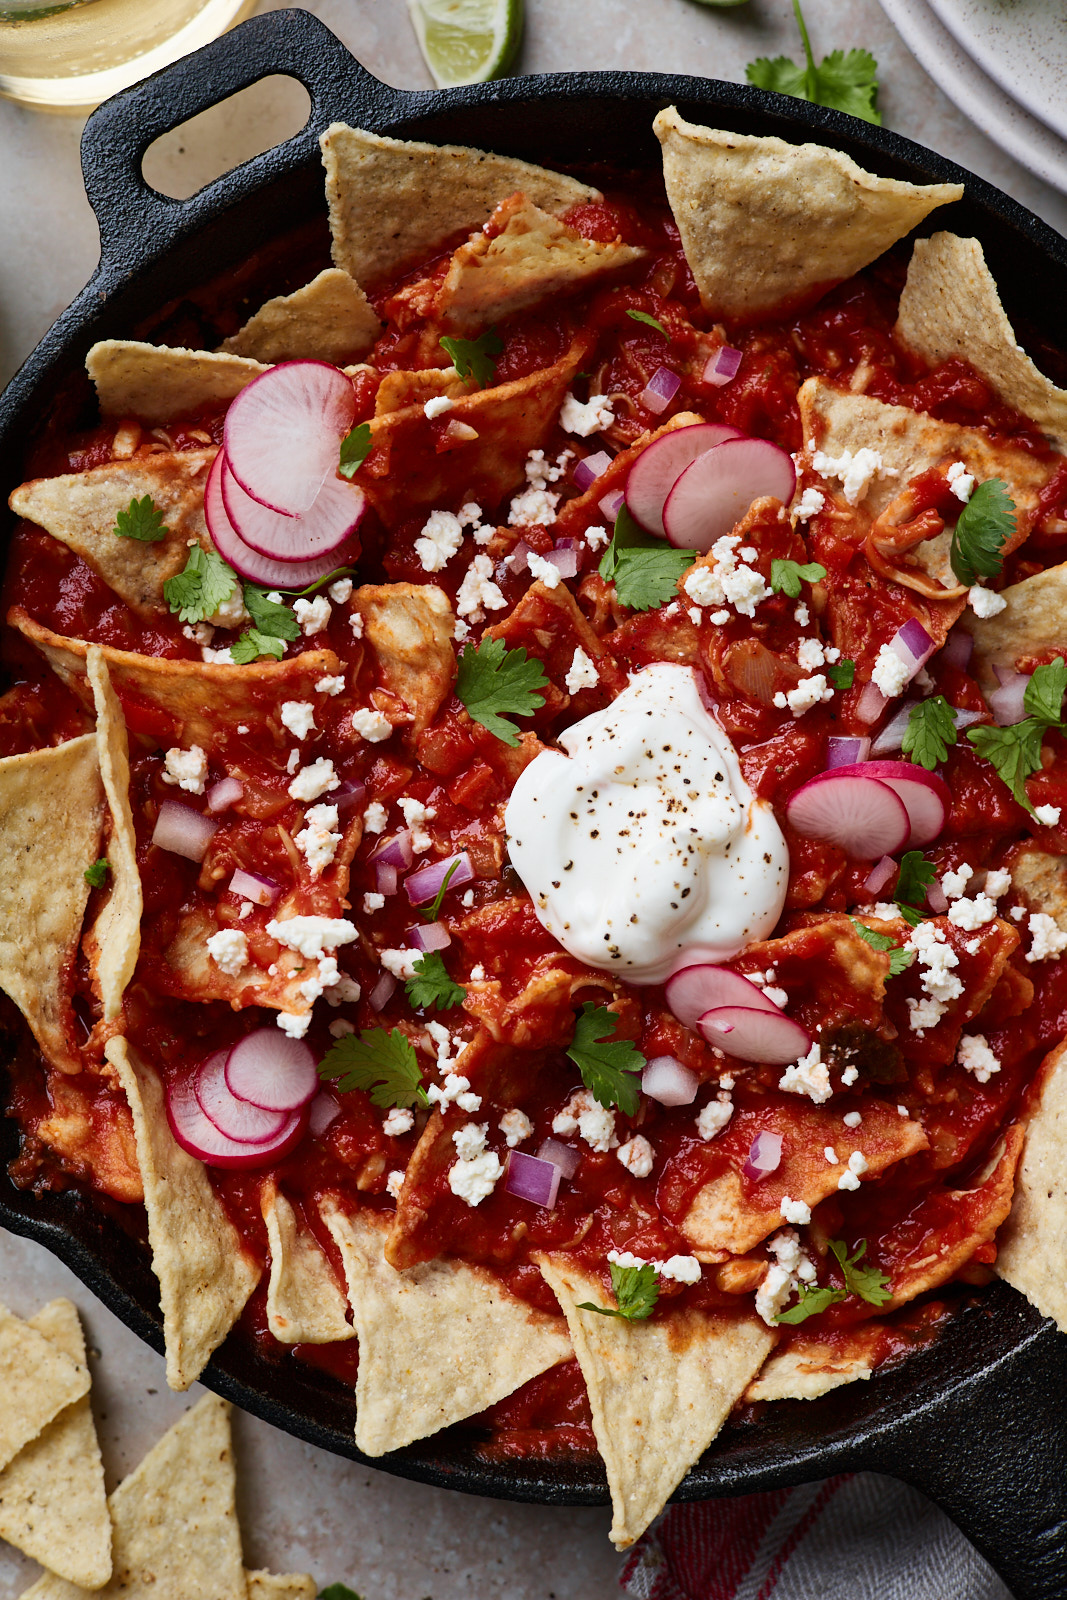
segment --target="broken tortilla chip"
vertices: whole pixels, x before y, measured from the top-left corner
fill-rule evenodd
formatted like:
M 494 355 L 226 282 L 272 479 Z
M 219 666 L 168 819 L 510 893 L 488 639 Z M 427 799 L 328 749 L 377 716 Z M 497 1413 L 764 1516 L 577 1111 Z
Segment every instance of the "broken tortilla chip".
M 248 1590 L 248 1600 L 315 1600 L 317 1585 L 313 1577 L 306 1574 L 278 1575 L 263 1571 L 248 1571 L 246 1575 Z
M 97 713 L 97 751 L 101 776 L 111 816 L 111 829 L 107 849 L 110 895 L 91 932 L 97 950 L 96 975 L 105 1021 L 114 1021 L 121 1015 L 123 995 L 135 969 L 140 943 L 140 924 L 144 900 L 136 857 L 136 837 L 129 795 L 129 767 L 127 733 L 121 706 L 110 684 L 106 662 L 98 645 L 88 647 L 86 665 Z
M 359 1343 L 356 1443 L 359 1450 L 376 1457 L 430 1435 L 499 1401 L 540 1373 L 574 1355 L 562 1319 L 544 1315 L 510 1294 L 494 1274 L 456 1259 L 438 1259 L 401 1272 L 388 1265 L 383 1249 L 389 1230 L 389 1218 L 363 1209 L 350 1216 L 329 1200 L 322 1204 L 322 1218 L 341 1251 Z
M 692 1310 L 669 1313 L 653 1321 L 634 1322 L 578 1308 L 580 1300 L 598 1304 L 605 1298 L 601 1281 L 564 1255 L 533 1257 L 563 1308 L 589 1396 L 595 1437 L 605 1465 L 614 1515 L 609 1536 L 619 1549 L 630 1547 L 659 1512 L 690 1468 L 706 1450 L 776 1342 L 778 1334 L 753 1315 L 735 1317 Z
M 786 1348 L 772 1353 L 744 1394 L 746 1402 L 790 1399 L 815 1399 L 836 1388 L 857 1380 L 868 1380 L 882 1353 L 883 1331 L 881 1323 L 869 1322 L 839 1333 L 832 1339 L 801 1335 L 793 1337 Z
M 284 1344 L 310 1343 L 325 1344 L 354 1338 L 356 1330 L 347 1319 L 348 1302 L 320 1245 L 306 1227 L 302 1226 L 287 1198 L 268 1182 L 261 1193 L 261 1207 L 270 1246 L 270 1275 L 266 1304 L 268 1326 L 274 1337 Z
M 432 721 L 445 697 L 451 692 L 456 670 L 453 640 L 455 621 L 449 596 L 433 584 L 418 585 L 397 583 L 379 586 L 365 585 L 352 592 L 351 607 L 365 619 L 363 637 L 375 653 L 385 688 L 404 702 L 411 714 L 414 733 L 419 733 Z
M 58 1345 L 0 1305 L 0 1390 L 4 1397 L 0 1413 L 0 1468 L 4 1468 L 65 1409 L 89 1393 L 90 1379 L 85 1363 L 73 1358 Z
M 221 345 L 219 350 L 268 364 L 299 359 L 313 359 L 339 366 L 367 354 L 384 327 L 360 286 L 348 272 L 330 267 L 294 293 L 269 300 L 238 331 Z
M 663 147 L 663 170 L 669 200 L 704 307 L 717 314 L 754 316 L 807 303 L 867 265 L 919 224 L 936 207 L 963 198 L 963 186 L 952 184 L 921 186 L 868 173 L 843 153 L 819 144 L 793 145 L 775 137 L 750 136 L 691 125 L 672 107 L 658 113 L 652 126 Z
M 397 140 L 335 122 L 321 135 L 334 262 L 362 284 L 371 286 L 462 232 L 481 227 L 499 203 L 520 190 L 539 208 L 558 216 L 576 204 L 602 199 L 599 191 L 564 176 L 519 160 L 465 147 Z
M 1067 562 L 1033 575 L 1000 591 L 1007 606 L 995 616 L 982 618 L 969 612 L 960 620 L 975 639 L 974 668 L 980 684 L 987 689 L 996 688 L 998 681 L 995 670 L 997 666 L 1013 666 L 1021 659 L 1039 656 L 1049 649 L 1063 650 L 1067 612 Z
M 1035 847 L 1025 847 L 1010 860 L 1012 888 L 1024 899 L 1027 909 L 1051 916 L 1061 932 L 1067 932 L 1067 856 L 1052 855 Z
M 111 339 L 95 343 L 86 357 L 86 368 L 95 386 L 101 413 L 107 417 L 134 417 L 152 424 L 170 422 L 206 407 L 227 404 L 254 378 L 268 369 L 260 362 L 224 352 L 211 352 L 154 345 L 136 341 Z
M 1067 1223 L 1067 1039 L 1046 1056 L 1039 1071 L 1039 1100 L 1029 1120 L 1015 1182 L 1015 1193 L 1009 1215 L 996 1236 L 998 1254 L 995 1269 L 997 1274 L 1022 1293 L 1042 1314 L 1053 1319 L 1061 1330 L 1067 1332 L 1067 1256 L 1064 1251 Z
M 242 1239 L 214 1193 L 203 1164 L 179 1147 L 171 1134 L 164 1106 L 162 1086 L 156 1073 L 133 1052 L 122 1037 L 112 1037 L 105 1047 L 105 1056 L 118 1073 L 131 1108 L 144 1187 L 153 1270 L 159 1283 L 164 1325 L 168 1384 L 179 1392 L 189 1387 L 240 1315 L 260 1276 L 261 1268 L 244 1250 Z
M 63 744 L 0 759 L 0 985 L 22 1012 L 49 1062 L 61 1071 L 75 1073 L 82 1071 L 71 1010 L 71 969 L 77 950 L 90 889 L 83 873 L 99 856 L 105 814 L 96 735 L 88 734 Z
M 0 1472 L 0 1537 L 60 1577 L 84 1589 L 96 1590 L 110 1578 L 112 1531 L 105 1490 L 103 1467 L 88 1392 L 65 1409 Z M 57 1299 L 45 1306 L 27 1323 L 80 1368 L 86 1365 L 85 1343 L 77 1310 L 69 1300 Z
M 905 287 L 901 296 L 895 332 L 899 340 L 934 366 L 953 358 L 963 358 L 992 385 L 1003 402 L 1032 420 L 1059 451 L 1067 451 L 1067 393 L 1044 376 L 1018 343 L 978 240 L 943 231 L 915 242 Z

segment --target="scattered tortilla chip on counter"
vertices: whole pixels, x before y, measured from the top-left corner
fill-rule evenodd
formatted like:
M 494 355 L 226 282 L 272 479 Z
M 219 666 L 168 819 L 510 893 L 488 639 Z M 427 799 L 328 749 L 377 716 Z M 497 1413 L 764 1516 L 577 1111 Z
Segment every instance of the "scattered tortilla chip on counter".
M 405 142 L 335 122 L 321 135 L 334 262 L 362 284 L 371 286 L 438 244 L 443 244 L 462 230 L 480 228 L 499 203 L 520 190 L 539 208 L 558 216 L 577 204 L 601 199 L 600 192 L 570 178 L 517 159 L 458 146 Z
M 375 653 L 385 688 L 404 702 L 411 714 L 413 733 L 419 733 L 432 721 L 445 697 L 451 692 L 455 674 L 455 656 L 452 643 L 455 621 L 449 596 L 435 585 L 395 583 L 380 586 L 366 585 L 355 590 L 351 598 L 352 610 L 360 613 L 364 620 L 364 638 Z
M 605 1296 L 600 1278 L 586 1272 L 571 1257 L 543 1255 L 536 1260 L 564 1311 L 589 1396 L 597 1445 L 606 1467 L 614 1516 L 609 1536 L 619 1549 L 629 1548 L 661 1510 L 686 1473 L 716 1437 L 728 1415 L 763 1364 L 779 1335 L 753 1315 L 734 1317 L 689 1310 L 654 1321 L 634 1322 L 579 1309 L 579 1300 L 599 1304 Z
M 383 327 L 359 284 L 347 271 L 330 267 L 294 293 L 269 300 L 237 332 L 222 343 L 219 350 L 268 364 L 299 359 L 315 359 L 340 366 L 369 352 Z
M 978 240 L 941 232 L 915 242 L 906 283 L 901 297 L 895 333 L 904 344 L 935 366 L 954 357 L 962 357 L 993 386 L 1004 403 L 1031 418 L 1059 451 L 1067 451 L 1067 393 L 1042 374 L 1017 341 Z
M 1067 562 L 1034 575 L 999 591 L 1007 606 L 994 617 L 981 618 L 968 611 L 961 620 L 975 640 L 974 663 L 981 686 L 987 690 L 997 687 L 996 666 L 1014 666 L 1016 661 L 1028 657 L 1036 657 L 1051 647 L 1063 651 L 1064 617 L 1067 613 Z
M 136 857 L 136 837 L 129 795 L 130 778 L 126 727 L 121 706 L 110 684 L 106 663 L 99 646 L 89 645 L 86 661 L 88 678 L 93 691 L 97 714 L 97 750 L 102 781 L 111 816 L 111 829 L 107 847 L 110 895 L 94 926 L 93 940 L 99 953 L 95 971 L 106 1021 L 114 1021 L 121 1015 L 123 994 L 133 975 L 140 946 L 140 923 L 144 900 Z
M 354 1338 L 356 1331 L 347 1318 L 348 1302 L 320 1245 L 307 1228 L 302 1228 L 293 1207 L 275 1185 L 267 1183 L 261 1195 L 261 1206 L 270 1246 L 270 1275 L 266 1304 L 268 1328 L 282 1344 L 311 1343 L 315 1345 Z
M 795 1336 L 785 1350 L 773 1352 L 745 1392 L 744 1399 L 749 1402 L 789 1399 L 814 1399 L 850 1382 L 868 1379 L 879 1358 L 883 1335 L 881 1323 L 871 1321 L 847 1330 L 833 1341 L 815 1336 Z
M 110 1579 L 112 1532 L 99 1447 L 88 1391 L 60 1412 L 0 1473 L 0 1537 L 70 1583 L 95 1591 Z M 71 1302 L 58 1298 L 42 1308 L 27 1324 L 82 1369 L 86 1363 L 85 1342 L 77 1310 Z
M 332 1201 L 322 1206 L 322 1216 L 342 1255 L 359 1343 L 356 1445 L 369 1456 L 378 1456 L 430 1435 L 497 1402 L 545 1370 L 574 1355 L 562 1319 L 544 1315 L 510 1294 L 494 1275 L 458 1259 L 438 1259 L 400 1272 L 387 1263 L 383 1249 L 389 1230 L 389 1217 L 364 1210 L 349 1216 Z
M 105 1056 L 118 1073 L 131 1107 L 144 1188 L 153 1268 L 159 1283 L 164 1323 L 168 1384 L 177 1391 L 187 1389 L 233 1326 L 259 1280 L 261 1267 L 246 1253 L 240 1236 L 213 1192 L 204 1165 L 182 1150 L 172 1136 L 164 1108 L 162 1086 L 156 1073 L 129 1050 L 125 1039 L 114 1036 L 105 1046 Z
M 861 270 L 920 223 L 934 208 L 963 198 L 961 184 L 917 185 L 866 172 L 842 152 L 811 143 L 793 145 L 775 137 L 758 137 L 687 124 L 672 106 L 658 113 L 652 127 L 663 148 L 663 171 L 668 197 L 703 304 L 713 313 L 754 316 L 813 301 L 826 289 Z
M 263 1571 L 250 1571 L 245 1574 L 248 1586 L 248 1600 L 315 1600 L 317 1585 L 313 1578 L 306 1574 L 278 1575 Z
M 152 424 L 168 422 L 208 406 L 226 403 L 234 398 L 252 379 L 268 369 L 260 362 L 224 352 L 210 352 L 154 345 L 131 340 L 105 340 L 93 345 L 86 359 L 86 369 L 96 388 L 101 413 L 106 417 L 134 417 Z
M 83 1362 L 71 1357 L 62 1347 L 0 1305 L 0 1392 L 4 1397 L 0 1412 L 0 1468 L 4 1468 L 64 1410 L 87 1394 L 90 1386 L 89 1374 Z
M 1039 1071 L 1039 1098 L 1028 1123 L 1022 1155 L 1016 1174 L 1015 1192 L 1010 1214 L 997 1235 L 998 1256 L 995 1267 L 997 1274 L 1018 1289 L 1042 1314 L 1053 1319 L 1061 1330 L 1067 1332 L 1067 1256 L 1064 1249 L 1067 1230 L 1067 1039 L 1046 1057 Z

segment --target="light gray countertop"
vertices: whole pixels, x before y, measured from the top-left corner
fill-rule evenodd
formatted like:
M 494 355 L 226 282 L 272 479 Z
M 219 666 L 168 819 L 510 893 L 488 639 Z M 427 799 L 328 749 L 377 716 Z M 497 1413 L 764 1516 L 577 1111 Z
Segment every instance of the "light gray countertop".
M 474 1500 L 408 1483 L 333 1457 L 243 1415 L 236 1419 L 239 1489 L 248 1565 L 312 1571 L 321 1584 L 341 1579 L 374 1600 L 611 1600 L 620 1561 L 607 1542 L 608 1510 L 561 1510 Z M 93 271 L 98 245 L 95 223 L 83 191 L 78 158 L 81 119 L 36 114 L 0 100 L 0 382 L 6 380 Z M 518 67 L 525 72 L 625 67 L 742 80 L 745 62 L 758 55 L 799 54 L 789 0 L 755 0 L 732 11 L 707 8 L 688 0 L 527 0 L 526 38 Z M 68 1271 L 39 1247 L 0 1232 L 0 1301 L 26 1316 L 55 1294 L 68 1294 L 81 1309 L 93 1350 L 94 1397 L 110 1483 L 114 1484 L 196 1397 L 168 1393 L 161 1360 L 104 1310 Z M 999 150 L 960 114 L 911 56 L 875 0 L 805 0 L 816 55 L 862 44 L 878 59 L 886 124 L 941 152 L 1000 186 L 1061 230 L 1067 229 L 1067 197 L 1040 182 Z M 153 183 L 173 194 L 190 194 L 213 176 L 293 132 L 306 114 L 307 96 L 292 80 L 274 79 L 189 124 L 150 152 L 145 170 Z M 431 86 L 411 32 L 404 0 L 312 0 L 306 7 L 328 24 L 372 73 L 400 88 Z M 13 1600 L 36 1576 L 37 1567 L 0 1544 L 0 1600 Z

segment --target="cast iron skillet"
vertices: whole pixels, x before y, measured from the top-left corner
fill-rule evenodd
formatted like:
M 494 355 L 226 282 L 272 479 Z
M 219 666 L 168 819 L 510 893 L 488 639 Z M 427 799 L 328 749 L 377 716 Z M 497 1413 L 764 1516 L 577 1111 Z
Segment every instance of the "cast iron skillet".
M 914 143 L 841 114 L 735 84 L 675 76 L 615 72 L 524 78 L 436 93 L 401 93 L 379 83 L 308 13 L 292 9 L 262 16 L 102 106 L 88 122 L 82 147 L 85 182 L 101 231 L 102 259 L 90 283 L 48 333 L 0 399 L 0 485 L 18 484 L 27 445 L 58 405 L 70 421 L 91 420 L 91 401 L 81 367 L 92 342 L 148 326 L 159 342 L 191 342 L 185 329 L 203 322 L 195 291 L 293 228 L 314 239 L 327 265 L 322 171 L 316 137 L 333 119 L 397 136 L 469 144 L 570 168 L 659 166 L 659 149 L 650 129 L 655 111 L 673 102 L 692 121 L 831 144 L 880 174 L 921 182 L 963 181 L 967 197 L 927 224 L 979 235 L 1012 315 L 1024 321 L 1036 314 L 1045 337 L 1067 349 L 1067 242 L 1004 194 Z M 677 1499 L 698 1499 L 794 1484 L 841 1471 L 874 1470 L 907 1480 L 937 1500 L 1000 1572 L 1018 1600 L 1062 1600 L 1067 1593 L 1067 1433 L 1061 1408 L 1067 1391 L 1067 1341 L 1007 1286 L 997 1283 L 961 1310 L 937 1343 L 892 1370 L 813 1402 L 777 1403 L 750 1425 L 729 1425 L 678 1490 Z M 50 1248 L 142 1339 L 162 1351 L 158 1294 L 144 1246 L 132 1241 L 116 1213 L 73 1192 L 35 1196 L 17 1190 L 5 1174 L 18 1145 L 15 1123 L 0 1120 L 0 1223 Z M 153 139 L 270 73 L 290 74 L 310 91 L 313 111 L 304 130 L 181 203 L 162 197 L 144 184 L 140 160 Z M 223 1346 L 204 1374 L 206 1385 L 290 1433 L 354 1460 L 352 1397 L 341 1385 L 290 1360 L 277 1365 L 236 1339 Z M 454 1430 L 372 1464 L 402 1476 L 473 1493 L 553 1504 L 601 1504 L 608 1499 L 599 1463 L 484 1462 L 470 1436 Z M 297 286 L 283 247 L 271 260 L 272 281 L 247 287 L 250 300 Z

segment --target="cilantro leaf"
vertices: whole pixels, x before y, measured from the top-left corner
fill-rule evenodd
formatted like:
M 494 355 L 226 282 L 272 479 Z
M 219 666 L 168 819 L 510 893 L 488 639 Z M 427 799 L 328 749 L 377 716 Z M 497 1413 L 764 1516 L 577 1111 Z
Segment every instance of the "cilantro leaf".
M 804 1321 L 809 1317 L 824 1311 L 831 1305 L 846 1299 L 846 1290 L 830 1286 L 810 1285 L 801 1281 L 798 1302 L 787 1310 L 779 1312 L 775 1318 L 775 1322 L 795 1325 Z
M 894 977 L 899 975 L 914 963 L 917 952 L 899 947 L 893 947 L 889 953 L 889 977 Z
M 483 639 L 477 648 L 465 645 L 458 659 L 456 693 L 473 720 L 485 727 L 506 745 L 513 747 L 519 743 L 518 730 L 502 713 L 529 716 L 544 704 L 544 696 L 536 692 L 548 684 L 541 661 L 535 657 L 528 658 L 525 648 L 508 650 L 501 639 Z
M 635 521 L 624 504 L 617 515 L 612 538 L 599 563 L 599 575 L 609 582 L 614 582 L 619 603 L 641 612 L 660 606 L 674 597 L 679 577 L 695 561 L 695 552 L 676 549 L 662 540 L 644 532 Z
M 930 771 L 947 758 L 948 749 L 957 742 L 957 732 L 952 708 L 942 695 L 936 695 L 915 705 L 911 710 L 902 740 L 901 751 L 915 763 Z
M 372 443 L 371 429 L 369 422 L 363 422 L 352 428 L 341 441 L 340 446 L 338 472 L 350 481 L 362 465 L 370 451 Z
M 299 637 L 299 626 L 292 610 L 288 606 L 269 599 L 267 590 L 251 583 L 245 583 L 243 587 L 244 603 L 252 618 L 255 628 L 259 633 L 273 638 L 292 641 Z
M 373 1105 L 380 1107 L 428 1106 L 429 1102 L 421 1081 L 421 1073 L 413 1046 L 399 1029 L 372 1028 L 342 1037 L 334 1043 L 318 1066 L 320 1078 L 336 1081 L 342 1093 L 358 1089 L 368 1092 Z
M 1023 704 L 1028 715 L 1051 725 L 1060 725 L 1063 697 L 1067 687 L 1067 666 L 1062 656 L 1050 663 L 1037 667 L 1025 689 Z
M 457 375 L 466 382 L 473 382 L 484 389 L 495 376 L 497 356 L 504 350 L 504 344 L 493 326 L 476 339 L 470 340 L 454 337 L 441 337 L 439 342 L 451 359 Z
M 600 1307 L 589 1302 L 579 1303 L 578 1308 L 632 1321 L 645 1320 L 650 1316 L 658 1300 L 659 1291 L 655 1269 L 650 1262 L 638 1267 L 620 1267 L 616 1262 L 609 1262 L 613 1290 L 616 1298 L 616 1308 Z
M 232 596 L 238 585 L 238 579 L 233 569 L 214 552 L 195 545 L 190 548 L 185 567 L 182 572 L 166 580 L 163 586 L 164 596 L 172 613 L 176 613 L 182 623 L 197 623 L 205 620 Z
M 805 66 L 798 67 L 787 57 L 759 58 L 746 66 L 746 76 L 753 85 L 838 110 L 875 124 L 881 124 L 881 117 L 874 104 L 878 87 L 876 61 L 867 50 L 833 51 L 816 66 L 806 25 L 798 0 L 793 0 L 794 11 L 805 54 Z
M 850 920 L 860 938 L 876 951 L 889 954 L 889 977 L 897 976 L 914 962 L 916 953 L 900 946 L 889 936 L 868 928 L 853 916 Z
M 893 1298 L 892 1292 L 888 1288 L 888 1279 L 878 1268 L 859 1266 L 860 1262 L 867 1250 L 867 1239 L 859 1242 L 851 1257 L 847 1253 L 847 1246 L 843 1240 L 831 1240 L 828 1247 L 840 1265 L 847 1291 L 876 1306 L 881 1306 Z
M 801 591 L 801 580 L 813 583 L 820 581 L 827 576 L 827 571 L 821 564 L 814 562 L 801 564 L 789 559 L 774 558 L 771 564 L 771 588 L 773 593 L 783 593 L 793 599 L 799 598 Z
M 828 665 L 825 669 L 825 675 L 834 688 L 841 691 L 852 689 L 855 677 L 856 663 L 852 658 L 845 658 L 836 663 Z
M 434 1008 L 448 1010 L 462 1003 L 466 996 L 466 989 L 452 980 L 446 968 L 440 951 L 433 951 L 426 954 L 413 964 L 414 976 L 406 980 L 405 986 L 409 1002 L 416 1009 Z
M 636 321 L 651 327 L 660 333 L 670 343 L 671 336 L 663 325 L 656 318 L 641 310 L 627 309 L 626 315 Z
M 950 551 L 950 564 L 959 582 L 971 585 L 977 584 L 979 577 L 995 577 L 1000 572 L 1003 562 L 1002 548 L 1015 530 L 1015 507 L 1002 480 L 994 478 L 978 484 L 961 513 L 952 536 Z
M 163 512 L 155 506 L 152 496 L 146 494 L 140 499 L 132 498 L 126 511 L 118 511 L 112 532 L 117 536 L 134 539 L 143 542 L 161 542 L 170 530 L 163 523 Z
M 625 1115 L 634 1116 L 640 1102 L 639 1075 L 645 1065 L 645 1058 L 630 1040 L 612 1040 L 620 1019 L 606 1008 L 587 1002 L 582 1007 L 567 1054 L 577 1066 L 584 1084 L 603 1107 L 617 1106 Z
M 86 882 L 93 888 L 103 888 L 110 870 L 110 862 L 104 857 L 97 859 L 92 865 L 85 870 L 83 875 Z
M 1041 746 L 1048 725 L 1032 716 L 1019 723 L 1005 727 L 982 725 L 967 730 L 967 737 L 981 756 L 992 764 L 1019 804 L 1029 811 L 1034 811 L 1025 788 L 1025 780 L 1041 767 Z
M 934 864 L 926 860 L 920 849 L 905 852 L 901 859 L 899 874 L 894 892 L 894 900 L 903 907 L 918 907 L 924 905 L 926 889 L 933 881 L 935 872 Z
M 262 656 L 269 655 L 279 659 L 284 656 L 285 648 L 282 640 L 253 628 L 245 631 L 230 647 L 231 658 L 234 664 L 248 664 Z

